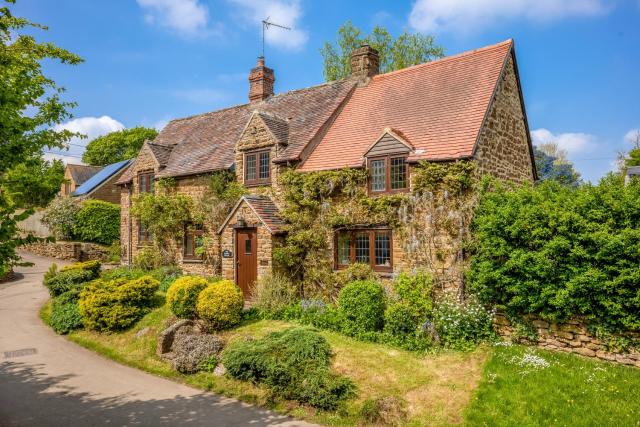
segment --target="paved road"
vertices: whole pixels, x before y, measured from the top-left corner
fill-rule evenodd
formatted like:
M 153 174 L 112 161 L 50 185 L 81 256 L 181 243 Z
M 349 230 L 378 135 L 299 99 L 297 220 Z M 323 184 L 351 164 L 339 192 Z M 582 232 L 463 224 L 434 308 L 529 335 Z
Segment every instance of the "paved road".
M 39 309 L 49 296 L 40 281 L 53 260 L 24 253 L 25 259 L 37 263 L 34 267 L 16 269 L 23 277 L 13 282 L 0 284 L 0 426 L 89 426 L 109 424 L 115 426 L 129 425 L 144 426 L 170 425 L 203 426 L 259 426 L 276 425 L 285 426 L 308 425 L 234 400 L 207 393 L 120 365 L 73 344 L 44 326 L 38 316 Z

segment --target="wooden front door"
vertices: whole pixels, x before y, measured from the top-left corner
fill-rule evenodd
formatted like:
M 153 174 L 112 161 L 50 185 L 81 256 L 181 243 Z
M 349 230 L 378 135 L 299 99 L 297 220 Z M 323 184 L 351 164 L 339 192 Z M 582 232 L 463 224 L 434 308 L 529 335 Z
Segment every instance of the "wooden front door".
M 243 291 L 245 299 L 249 298 L 251 294 L 251 289 L 257 277 L 257 234 L 255 229 L 240 229 L 236 231 L 236 278 L 237 284 Z

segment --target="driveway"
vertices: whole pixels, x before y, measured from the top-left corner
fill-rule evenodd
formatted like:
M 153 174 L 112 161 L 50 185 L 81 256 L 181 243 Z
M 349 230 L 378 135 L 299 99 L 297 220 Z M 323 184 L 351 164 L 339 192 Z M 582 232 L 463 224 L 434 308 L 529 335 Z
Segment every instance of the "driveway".
M 43 275 L 54 260 L 24 253 L 25 260 L 36 263 L 34 267 L 18 268 L 17 272 L 21 275 L 16 281 L 0 284 L 0 426 L 65 426 L 122 425 L 151 426 L 163 425 L 212 426 L 284 426 L 309 425 L 268 411 L 169 381 L 113 362 L 76 345 L 57 335 L 42 323 L 37 313 L 49 296 L 41 283 Z

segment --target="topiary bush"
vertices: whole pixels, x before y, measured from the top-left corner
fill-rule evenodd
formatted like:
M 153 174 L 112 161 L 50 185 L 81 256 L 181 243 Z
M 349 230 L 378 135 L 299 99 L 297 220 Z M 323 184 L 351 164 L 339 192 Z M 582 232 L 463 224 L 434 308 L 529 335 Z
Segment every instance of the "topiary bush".
M 72 331 L 83 327 L 83 323 L 78 306 L 79 290 L 72 290 L 64 293 L 53 299 L 51 315 L 48 320 L 49 324 L 56 333 L 61 334 L 66 334 Z
M 201 291 L 196 302 L 196 311 L 199 317 L 209 322 L 212 329 L 219 330 L 234 326 L 240 322 L 242 310 L 244 306 L 244 297 L 241 289 L 230 280 L 222 280 L 211 284 Z
M 196 317 L 196 304 L 199 293 L 211 284 L 204 278 L 197 276 L 182 276 L 174 281 L 167 291 L 166 298 L 167 303 L 173 313 L 179 318 L 191 319 Z
M 283 331 L 271 333 L 264 338 L 233 343 L 223 352 L 222 361 L 230 376 L 237 379 L 265 384 L 275 394 L 283 398 L 309 404 L 320 409 L 333 410 L 345 399 L 353 395 L 354 389 L 353 383 L 349 379 L 330 373 L 332 351 L 326 339 L 310 328 L 291 328 Z
M 73 229 L 73 235 L 77 238 L 83 241 L 92 242 L 108 245 L 120 238 L 120 206 L 116 204 L 111 203 L 100 200 L 89 199 L 82 202 L 81 208 L 76 215 L 76 220 Z
M 79 310 L 85 326 L 91 329 L 102 331 L 108 331 L 124 329 L 135 323 L 150 310 L 153 305 L 154 295 L 158 288 L 159 282 L 150 276 L 144 276 L 140 278 L 131 280 L 123 279 L 107 280 L 99 279 L 92 282 L 82 289 L 79 300 Z
M 371 280 L 365 281 L 354 281 L 345 286 L 340 292 L 338 299 L 338 305 L 340 310 L 343 314 L 345 319 L 344 332 L 350 335 L 358 335 L 382 330 L 384 323 L 384 315 L 386 299 L 384 290 L 378 282 Z

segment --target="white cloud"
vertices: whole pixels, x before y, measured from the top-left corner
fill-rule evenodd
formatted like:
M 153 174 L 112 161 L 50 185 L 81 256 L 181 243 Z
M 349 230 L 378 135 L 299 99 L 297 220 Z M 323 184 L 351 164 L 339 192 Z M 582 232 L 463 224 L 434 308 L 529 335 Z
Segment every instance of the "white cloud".
M 291 31 L 275 27 L 272 27 L 265 32 L 265 39 L 267 44 L 279 47 L 295 50 L 299 49 L 308 41 L 308 36 L 306 32 L 297 28 L 299 22 L 302 16 L 302 10 L 299 0 L 228 0 L 232 3 L 240 7 L 242 16 L 257 27 L 261 32 L 262 24 L 262 20 L 269 18 L 269 21 L 283 26 L 290 27 Z
M 625 142 L 630 143 L 628 144 L 633 144 L 636 142 L 637 138 L 640 138 L 640 128 L 638 129 L 632 129 L 627 132 L 624 137 Z
M 605 13 L 610 9 L 604 0 L 460 0 L 417 0 L 413 5 L 409 18 L 409 23 L 416 31 L 427 32 L 448 31 L 467 32 L 488 27 L 498 21 L 514 19 L 524 19 L 536 22 L 547 22 L 575 16 L 593 16 Z
M 151 25 L 156 25 L 166 28 L 186 37 L 205 37 L 217 31 L 210 28 L 209 17 L 209 9 L 197 0 L 137 0 L 137 4 L 145 10 L 144 20 Z
M 566 151 L 570 158 L 576 154 L 590 152 L 597 146 L 597 138 L 595 135 L 584 133 L 559 133 L 555 134 L 544 128 L 531 131 L 532 141 L 534 145 L 553 143 L 557 144 L 559 148 Z
M 68 122 L 54 126 L 54 131 L 67 130 L 86 135 L 86 138 L 74 137 L 69 141 L 68 150 L 62 150 L 52 149 L 51 152 L 45 153 L 44 157 L 46 160 L 57 159 L 61 159 L 66 163 L 82 163 L 80 158 L 85 149 L 86 145 L 93 139 L 111 132 L 122 130 L 126 127 L 117 120 L 105 115 L 100 117 L 85 117 L 74 119 Z

